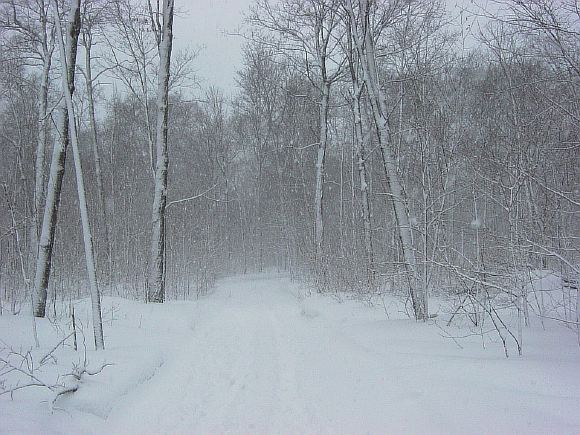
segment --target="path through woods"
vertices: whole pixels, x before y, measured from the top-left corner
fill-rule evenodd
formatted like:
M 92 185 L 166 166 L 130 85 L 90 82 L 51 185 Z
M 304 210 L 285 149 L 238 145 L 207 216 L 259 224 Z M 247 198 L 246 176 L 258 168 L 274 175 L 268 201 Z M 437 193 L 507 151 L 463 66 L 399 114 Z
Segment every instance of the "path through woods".
M 150 304 L 109 297 L 103 299 L 104 332 L 107 344 L 105 351 L 87 353 L 92 366 L 104 361 L 114 363 L 97 376 L 84 378 L 79 391 L 58 401 L 54 413 L 46 406 L 51 397 L 43 390 L 23 391 L 12 400 L 0 395 L 1 433 L 86 434 L 210 434 L 221 433 L 250 434 L 383 434 L 388 433 L 427 434 L 579 433 L 580 350 L 573 332 L 552 324 L 543 332 L 538 323 L 525 332 L 525 356 L 505 358 L 500 344 L 489 333 L 484 350 L 479 336 L 458 339 L 461 349 L 432 323 L 415 322 L 403 313 L 401 303 L 393 298 L 385 298 L 388 319 L 380 299 L 372 306 L 363 301 L 315 294 L 308 296 L 304 288 L 282 276 L 256 275 L 219 281 L 216 289 L 200 300 Z M 21 316 L 1 316 L 0 327 L 14 332 L 13 342 L 32 346 L 28 325 Z M 81 353 L 68 348 L 59 351 L 57 369 L 65 373 Z M 88 299 L 77 304 L 78 319 L 86 325 L 91 314 Z M 41 343 L 48 346 L 59 338 L 40 335 Z M 469 329 L 448 329 L 449 334 L 469 335 Z M 42 333 L 52 330 L 46 324 Z M 437 319 L 444 324 L 444 313 Z
M 505 360 L 499 348 L 483 351 L 478 343 L 461 351 L 451 340 L 443 339 L 436 328 L 402 318 L 387 320 L 382 310 L 373 310 L 359 303 L 346 302 L 341 304 L 327 298 L 303 298 L 297 288 L 284 279 L 262 277 L 250 279 L 229 279 L 197 307 L 188 343 L 161 367 L 157 375 L 128 397 L 108 418 L 112 429 L 122 433 L 475 433 L 508 433 L 521 430 L 527 433 L 547 433 L 555 418 L 580 423 L 580 417 L 574 415 L 575 400 L 571 403 L 566 397 L 572 390 L 566 380 L 567 368 L 574 379 L 576 364 L 562 365 L 560 374 L 551 373 L 537 360 Z

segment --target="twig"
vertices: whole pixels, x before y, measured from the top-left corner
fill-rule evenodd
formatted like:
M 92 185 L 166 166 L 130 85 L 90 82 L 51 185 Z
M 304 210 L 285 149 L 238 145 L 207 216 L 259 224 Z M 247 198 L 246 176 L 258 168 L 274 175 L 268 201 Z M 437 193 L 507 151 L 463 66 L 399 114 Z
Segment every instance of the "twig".
M 74 334 L 74 331 L 73 331 L 56 344 L 48 353 L 41 358 L 40 363 L 41 365 L 44 364 L 46 359 L 50 356 L 51 356 L 54 351 L 69 338 Z

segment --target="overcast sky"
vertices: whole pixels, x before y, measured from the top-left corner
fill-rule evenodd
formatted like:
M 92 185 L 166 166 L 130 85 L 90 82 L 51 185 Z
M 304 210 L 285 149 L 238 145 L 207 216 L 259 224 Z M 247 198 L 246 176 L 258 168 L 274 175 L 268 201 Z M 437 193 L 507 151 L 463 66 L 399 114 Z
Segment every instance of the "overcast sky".
M 235 82 L 236 72 L 241 68 L 241 49 L 244 43 L 241 37 L 232 35 L 243 23 L 243 17 L 254 0 L 179 0 L 176 4 L 182 12 L 175 18 L 174 29 L 174 45 L 176 49 L 191 47 L 200 49 L 199 55 L 193 63 L 202 88 L 212 85 L 220 88 L 227 94 L 231 94 L 235 89 Z M 459 26 L 459 10 L 469 8 L 473 4 L 473 0 L 447 0 L 448 11 Z M 481 4 L 487 4 L 489 0 L 477 0 Z
M 241 48 L 244 41 L 239 37 L 226 34 L 234 32 L 243 23 L 243 14 L 247 11 L 253 0 L 189 0 L 175 3 L 185 4 L 186 11 L 175 18 L 174 27 L 174 44 L 177 49 L 188 47 L 201 48 L 199 55 L 194 62 L 194 67 L 201 81 L 201 87 L 212 85 L 219 87 L 227 93 L 231 93 L 235 86 L 235 74 L 241 65 Z

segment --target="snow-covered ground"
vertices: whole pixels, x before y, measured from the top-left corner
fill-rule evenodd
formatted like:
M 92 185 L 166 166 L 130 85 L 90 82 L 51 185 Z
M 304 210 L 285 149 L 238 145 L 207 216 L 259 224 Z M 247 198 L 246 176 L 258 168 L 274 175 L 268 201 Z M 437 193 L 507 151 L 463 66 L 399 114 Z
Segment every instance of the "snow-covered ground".
M 311 295 L 282 276 L 263 275 L 223 280 L 212 294 L 195 302 L 170 302 L 159 306 L 106 297 L 103 304 L 106 351 L 86 353 L 92 367 L 111 362 L 99 375 L 84 377 L 78 392 L 58 399 L 52 412 L 50 408 L 51 394 L 44 388 L 25 389 L 0 397 L 0 433 L 85 434 L 97 433 L 130 434 L 242 433 L 247 434 L 295 433 L 380 434 L 406 433 L 437 434 L 580 434 L 580 350 L 573 331 L 551 323 L 544 332 L 537 324 L 524 331 L 524 356 L 506 359 L 500 344 L 487 338 L 485 349 L 477 336 L 458 339 L 462 349 L 434 324 L 417 323 L 400 313 L 394 300 L 372 306 L 359 301 Z M 14 348 L 25 350 L 33 346 L 29 316 L 0 316 L 0 337 Z M 64 371 L 84 356 L 68 347 L 54 352 L 58 360 L 44 365 L 39 373 L 45 379 Z M 38 323 L 42 347 L 36 354 L 46 353 L 67 331 L 64 322 L 60 332 L 45 320 Z M 88 313 L 87 304 L 79 304 L 77 316 L 86 326 Z M 468 335 L 469 331 L 454 329 L 451 335 Z

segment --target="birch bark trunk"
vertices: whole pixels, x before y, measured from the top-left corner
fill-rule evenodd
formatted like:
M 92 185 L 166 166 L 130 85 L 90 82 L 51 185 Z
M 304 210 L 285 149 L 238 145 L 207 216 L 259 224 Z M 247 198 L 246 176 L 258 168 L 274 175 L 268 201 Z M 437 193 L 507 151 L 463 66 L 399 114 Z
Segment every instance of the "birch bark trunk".
M 351 28 L 359 58 L 363 71 L 363 77 L 369 96 L 374 122 L 377 130 L 384 168 L 392 200 L 398 233 L 403 253 L 404 263 L 408 278 L 410 295 L 416 319 L 424 319 L 427 315 L 424 302 L 418 292 L 417 286 L 419 282 L 413 245 L 412 236 L 407 204 L 407 199 L 403 188 L 403 184 L 396 167 L 396 161 L 391 149 L 390 134 L 388 123 L 388 111 L 384 94 L 379 83 L 373 37 L 370 24 L 370 6 L 367 0 L 361 0 L 359 12 L 362 29 L 358 27 L 351 0 L 347 0 L 347 4 Z
M 163 23 L 159 40 L 159 52 L 160 62 L 158 76 L 157 106 L 156 155 L 155 180 L 155 187 L 152 216 L 152 231 L 148 289 L 147 299 L 152 302 L 164 303 L 165 295 L 165 269 L 164 265 L 165 249 L 165 210 L 167 199 L 168 154 L 167 149 L 168 119 L 168 99 L 171 51 L 172 49 L 174 0 L 164 0 L 162 12 L 163 16 Z
M 39 35 L 42 64 L 42 70 L 40 78 L 40 85 L 38 99 L 38 126 L 34 168 L 35 176 L 32 218 L 32 225 L 29 232 L 28 265 L 28 272 L 30 277 L 35 273 L 36 261 L 38 255 L 38 251 L 42 220 L 41 216 L 45 193 L 45 170 L 46 150 L 48 143 L 48 97 L 49 77 L 52 61 L 52 57 L 54 45 L 49 39 L 47 20 L 48 9 L 46 4 L 43 0 L 39 1 L 41 27 Z
M 75 69 L 78 38 L 81 26 L 80 13 L 80 6 L 81 0 L 73 0 L 69 14 L 68 36 L 65 46 L 60 28 L 57 24 L 57 31 L 60 54 L 64 68 L 67 73 L 62 75 L 62 83 L 65 101 L 68 114 L 68 128 L 72 146 L 82 227 L 86 264 L 90 288 L 94 338 L 96 350 L 104 349 L 100 300 L 96 271 L 93 242 L 90 225 L 80 154 L 78 144 L 78 139 L 72 95 L 74 91 L 74 76 L 68 75 Z M 55 6 L 54 12 L 56 21 L 58 19 L 58 13 Z
M 69 116 L 65 101 L 61 102 L 60 138 L 55 143 L 52 154 L 45 204 L 38 246 L 34 285 L 33 312 L 35 317 L 44 317 L 46 309 L 47 290 L 50 278 L 53 250 L 60 198 L 65 167 L 67 149 L 69 144 Z M 68 80 L 69 93 L 72 95 L 74 91 L 74 79 L 78 37 L 80 29 L 80 12 L 73 7 L 69 16 L 67 39 L 71 49 L 67 54 L 68 58 L 66 62 L 66 76 Z
M 42 15 L 43 19 L 43 39 L 42 43 L 43 59 L 43 66 L 40 80 L 40 84 L 38 106 L 38 134 L 35 161 L 35 176 L 34 199 L 33 221 L 31 250 L 32 258 L 36 259 L 38 252 L 38 245 L 41 227 L 41 221 L 40 216 L 44 199 L 45 189 L 45 173 L 44 169 L 46 148 L 48 143 L 48 118 L 47 114 L 48 106 L 48 85 L 52 59 L 52 49 L 49 45 L 46 30 L 46 16 Z M 46 9 L 43 1 L 41 6 L 44 15 Z

